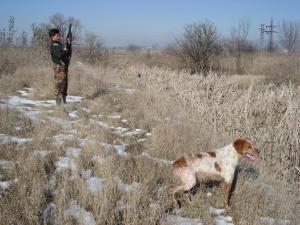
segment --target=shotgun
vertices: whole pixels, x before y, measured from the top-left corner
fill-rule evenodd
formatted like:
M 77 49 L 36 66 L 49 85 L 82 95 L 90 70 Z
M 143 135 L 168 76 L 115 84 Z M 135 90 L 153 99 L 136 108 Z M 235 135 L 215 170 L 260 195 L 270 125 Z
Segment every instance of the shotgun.
M 68 63 L 67 62 L 68 66 L 70 63 L 72 52 L 72 42 L 73 36 L 71 30 L 72 24 L 70 24 L 69 27 L 68 32 L 66 38 L 66 48 L 68 51 L 67 59 Z

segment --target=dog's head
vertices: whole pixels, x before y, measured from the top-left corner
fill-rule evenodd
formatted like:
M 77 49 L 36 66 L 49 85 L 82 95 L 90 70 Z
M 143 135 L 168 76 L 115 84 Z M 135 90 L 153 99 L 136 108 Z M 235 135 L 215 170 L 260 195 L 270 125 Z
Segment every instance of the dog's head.
M 243 139 L 238 139 L 233 142 L 233 146 L 234 148 L 242 157 L 252 161 L 255 161 L 259 159 L 259 155 L 260 151 L 252 146 L 251 142 L 249 140 Z

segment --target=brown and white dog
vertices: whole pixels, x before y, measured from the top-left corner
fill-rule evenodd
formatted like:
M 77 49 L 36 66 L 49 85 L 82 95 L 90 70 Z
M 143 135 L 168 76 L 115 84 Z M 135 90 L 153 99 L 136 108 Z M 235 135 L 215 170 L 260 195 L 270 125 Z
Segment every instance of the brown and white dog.
M 225 207 L 229 209 L 229 203 L 232 184 L 236 168 L 238 163 L 238 159 L 242 157 L 252 161 L 258 160 L 259 154 L 259 150 L 253 147 L 249 140 L 243 139 L 236 139 L 233 143 L 218 149 L 208 152 L 203 152 L 196 154 L 185 155 L 173 162 L 173 174 L 180 182 L 182 184 L 172 189 L 172 195 L 174 207 L 178 206 L 175 194 L 180 191 L 184 191 L 185 200 L 189 200 L 189 191 L 196 186 L 197 178 L 203 181 L 209 180 L 213 181 L 217 181 L 221 183 L 221 186 L 224 192 L 225 203 Z

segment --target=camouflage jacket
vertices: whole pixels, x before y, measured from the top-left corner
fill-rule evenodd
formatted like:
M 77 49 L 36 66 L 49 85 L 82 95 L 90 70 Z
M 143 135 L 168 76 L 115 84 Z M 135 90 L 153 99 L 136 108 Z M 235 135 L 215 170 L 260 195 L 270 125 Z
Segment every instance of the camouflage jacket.
M 63 50 L 63 45 L 59 42 L 53 42 L 52 40 L 50 48 L 51 58 L 54 64 L 57 64 L 63 66 L 67 64 L 68 62 L 68 50 Z

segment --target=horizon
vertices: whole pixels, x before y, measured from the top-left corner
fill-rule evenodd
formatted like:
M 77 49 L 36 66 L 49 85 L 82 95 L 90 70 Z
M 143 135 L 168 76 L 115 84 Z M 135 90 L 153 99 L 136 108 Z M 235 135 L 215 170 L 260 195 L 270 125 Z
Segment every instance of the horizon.
M 249 39 L 256 43 L 259 39 L 259 28 L 260 24 L 264 24 L 269 25 L 272 17 L 277 31 L 278 25 L 282 20 L 300 22 L 300 17 L 298 11 L 300 7 L 300 2 L 293 0 L 283 2 L 278 0 L 274 1 L 265 1 L 263 2 L 256 0 L 250 2 L 228 1 L 212 1 L 208 2 L 192 0 L 185 1 L 185 2 L 177 0 L 173 1 L 169 0 L 161 1 L 155 0 L 147 2 L 142 2 L 137 0 L 133 0 L 126 2 L 116 0 L 96 2 L 89 0 L 82 2 L 71 3 L 71 1 L 66 1 L 48 0 L 41 2 L 37 0 L 22 1 L 12 0 L 2 4 L 0 16 L 0 29 L 7 29 L 9 17 L 13 16 L 15 20 L 16 37 L 24 30 L 31 36 L 31 24 L 48 23 L 51 16 L 57 13 L 61 13 L 66 17 L 72 16 L 80 21 L 83 27 L 83 31 L 90 31 L 100 36 L 104 41 L 105 46 L 110 47 L 125 47 L 131 44 L 139 46 L 154 46 L 162 47 L 175 41 L 174 40 L 182 35 L 185 26 L 197 22 L 204 22 L 207 20 L 215 24 L 218 32 L 222 37 L 230 37 L 230 33 L 233 27 L 237 27 L 240 19 L 243 18 L 250 22 Z

